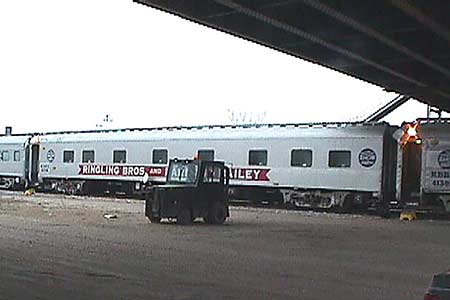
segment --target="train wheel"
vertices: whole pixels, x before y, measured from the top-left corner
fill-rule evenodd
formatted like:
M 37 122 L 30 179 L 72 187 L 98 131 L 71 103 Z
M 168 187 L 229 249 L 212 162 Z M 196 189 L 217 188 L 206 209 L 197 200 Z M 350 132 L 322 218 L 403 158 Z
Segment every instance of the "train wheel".
M 351 213 L 354 211 L 355 207 L 355 202 L 354 195 L 347 195 L 344 200 L 342 207 L 342 212 L 347 213 Z
M 4 185 L 4 188 L 8 190 L 11 189 L 12 189 L 13 183 L 13 181 L 9 179 L 6 179 L 6 181 Z
M 381 216 L 383 218 L 390 218 L 390 212 L 389 205 L 388 205 L 381 203 L 377 203 L 376 206 L 376 211 L 377 215 Z

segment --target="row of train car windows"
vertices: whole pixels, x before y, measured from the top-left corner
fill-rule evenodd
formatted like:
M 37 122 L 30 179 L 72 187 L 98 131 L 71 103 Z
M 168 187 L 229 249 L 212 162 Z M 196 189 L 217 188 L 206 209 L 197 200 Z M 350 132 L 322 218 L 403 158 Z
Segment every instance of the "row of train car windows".
M 334 168 L 350 168 L 351 164 L 351 152 L 346 150 L 331 150 L 328 154 L 328 166 Z M 291 166 L 296 167 L 301 167 L 305 168 L 312 167 L 313 158 L 313 154 L 312 150 L 308 149 L 292 149 L 291 152 Z M 249 150 L 249 165 L 253 165 L 266 166 L 268 154 L 267 150 Z
M 167 164 L 168 160 L 168 150 L 164 149 L 153 149 L 153 157 L 152 162 L 156 164 Z M 127 155 L 126 150 L 113 150 L 113 163 L 127 163 Z M 82 153 L 82 163 L 95 163 L 95 154 L 94 150 L 83 150 Z M 71 150 L 64 150 L 63 153 L 63 163 L 75 163 L 75 151 Z
M 334 168 L 349 168 L 351 165 L 351 152 L 346 150 L 331 150 L 328 154 L 328 166 Z M 291 152 L 291 166 L 296 167 L 303 167 L 305 168 L 312 167 L 313 157 L 313 151 L 309 149 L 293 149 Z M 250 150 L 248 157 L 248 164 L 252 166 L 267 166 L 268 158 L 268 150 Z M 152 163 L 157 164 L 167 164 L 168 160 L 168 150 L 164 149 L 154 149 L 152 152 Z M 127 163 L 127 155 L 126 150 L 113 150 L 113 163 Z M 197 158 L 203 160 L 214 161 L 214 150 L 199 150 L 197 153 Z M 84 150 L 82 153 L 82 163 L 95 163 L 95 152 L 92 150 Z M 72 150 L 65 150 L 63 153 L 63 163 L 74 163 L 75 159 L 75 152 Z
M 13 151 L 3 150 L 5 151 L 0 151 L 0 162 L 10 162 L 8 161 L 20 162 L 21 158 L 21 152 L 18 150 Z M 11 156 L 11 152 L 12 154 L 12 159 Z

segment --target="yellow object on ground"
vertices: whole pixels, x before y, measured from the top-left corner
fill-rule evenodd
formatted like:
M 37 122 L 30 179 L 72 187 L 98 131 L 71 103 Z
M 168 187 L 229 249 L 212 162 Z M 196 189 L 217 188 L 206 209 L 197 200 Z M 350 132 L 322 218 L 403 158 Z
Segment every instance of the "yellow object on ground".
M 402 212 L 400 215 L 400 220 L 411 221 L 416 220 L 417 218 L 416 212 Z
M 34 194 L 35 193 L 35 189 L 31 188 L 32 189 L 28 189 L 24 192 L 25 196 L 30 196 Z

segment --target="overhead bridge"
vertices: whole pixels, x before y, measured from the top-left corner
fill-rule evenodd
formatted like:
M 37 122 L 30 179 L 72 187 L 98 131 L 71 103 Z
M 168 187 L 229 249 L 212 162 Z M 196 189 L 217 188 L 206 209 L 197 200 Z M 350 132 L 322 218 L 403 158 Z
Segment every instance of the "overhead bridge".
M 134 0 L 136 2 L 150 6 L 263 45 L 330 68 L 412 98 L 450 112 L 450 1 L 406 0 L 375 1 L 363 0 L 343 0 L 325 1 L 301 0 Z

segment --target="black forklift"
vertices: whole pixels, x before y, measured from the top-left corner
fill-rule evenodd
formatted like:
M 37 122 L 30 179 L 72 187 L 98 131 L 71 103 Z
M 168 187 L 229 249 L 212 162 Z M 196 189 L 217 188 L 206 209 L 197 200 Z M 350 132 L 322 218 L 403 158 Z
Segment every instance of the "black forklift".
M 208 224 L 223 224 L 229 216 L 228 196 L 229 170 L 223 162 L 199 160 L 184 160 L 174 159 L 170 161 L 167 172 L 165 185 L 154 186 L 146 192 L 145 216 L 153 223 L 159 223 L 162 218 L 172 219 L 176 219 L 177 224 L 184 225 L 191 224 L 196 218 L 203 218 L 204 222 Z

